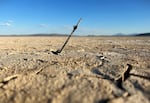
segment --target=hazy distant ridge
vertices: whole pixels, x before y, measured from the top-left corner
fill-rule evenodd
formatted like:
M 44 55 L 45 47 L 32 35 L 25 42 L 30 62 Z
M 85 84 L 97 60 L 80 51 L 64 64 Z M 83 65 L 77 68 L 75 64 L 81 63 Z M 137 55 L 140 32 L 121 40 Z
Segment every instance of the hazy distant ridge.
M 141 34 L 137 34 L 134 36 L 150 36 L 150 33 L 143 33 Z
M 48 34 L 41 33 L 37 34 L 23 34 L 17 35 L 19 34 L 4 35 L 0 35 L 2 37 L 13 36 L 17 36 L 15 37 L 20 36 L 67 36 L 70 34 L 64 34 L 52 33 Z M 92 37 L 105 36 L 150 36 L 150 33 L 142 33 L 136 34 L 132 34 L 126 35 L 128 34 L 117 33 L 119 34 L 111 35 L 72 35 L 75 36 L 83 36 Z

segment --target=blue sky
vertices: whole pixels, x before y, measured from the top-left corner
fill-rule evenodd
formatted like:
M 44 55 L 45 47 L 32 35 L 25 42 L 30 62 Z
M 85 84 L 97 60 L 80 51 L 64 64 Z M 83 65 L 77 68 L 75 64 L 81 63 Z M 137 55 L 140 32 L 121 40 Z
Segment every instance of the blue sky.
M 84 35 L 110 35 L 118 33 L 131 34 L 135 33 L 150 32 L 150 0 L 0 0 L 0 35 L 9 34 L 24 34 L 47 33 L 57 33 L 68 34 L 72 31 L 72 26 L 77 22 L 80 17 L 83 19 L 79 27 L 75 33 L 75 34 Z

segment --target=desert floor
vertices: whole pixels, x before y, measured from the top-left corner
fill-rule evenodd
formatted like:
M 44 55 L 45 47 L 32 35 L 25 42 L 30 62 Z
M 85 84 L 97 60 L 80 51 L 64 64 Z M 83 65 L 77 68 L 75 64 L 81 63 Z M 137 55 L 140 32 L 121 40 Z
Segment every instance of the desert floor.
M 61 47 L 67 37 L 0 37 L 0 103 L 150 103 L 150 37 L 72 37 L 60 55 L 55 55 L 51 53 L 52 50 L 56 50 Z

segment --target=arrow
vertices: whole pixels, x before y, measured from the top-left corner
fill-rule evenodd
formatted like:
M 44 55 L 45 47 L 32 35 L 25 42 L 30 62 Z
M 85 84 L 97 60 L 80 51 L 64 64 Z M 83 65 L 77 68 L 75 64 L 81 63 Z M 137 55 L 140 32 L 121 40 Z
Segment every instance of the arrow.
M 77 24 L 73 26 L 73 30 L 72 31 L 64 43 L 61 48 L 56 51 L 51 51 L 53 54 L 58 55 L 60 53 L 61 53 L 65 46 L 68 42 L 70 38 L 75 31 L 78 27 L 79 24 L 81 20 L 81 18 L 80 18 L 77 23 Z

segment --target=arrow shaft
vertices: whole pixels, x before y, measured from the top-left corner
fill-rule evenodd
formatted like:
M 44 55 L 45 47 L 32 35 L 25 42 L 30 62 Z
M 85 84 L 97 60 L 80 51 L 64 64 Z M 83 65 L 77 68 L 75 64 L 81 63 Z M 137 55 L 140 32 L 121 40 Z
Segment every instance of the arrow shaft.
M 70 38 L 77 28 L 81 20 L 81 18 L 80 18 L 76 25 L 74 27 L 71 33 L 68 37 L 65 42 L 61 48 L 61 49 L 58 50 L 59 53 L 61 53 L 61 52 L 64 48 L 65 46 L 68 42 Z

